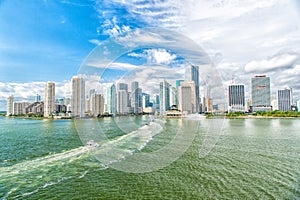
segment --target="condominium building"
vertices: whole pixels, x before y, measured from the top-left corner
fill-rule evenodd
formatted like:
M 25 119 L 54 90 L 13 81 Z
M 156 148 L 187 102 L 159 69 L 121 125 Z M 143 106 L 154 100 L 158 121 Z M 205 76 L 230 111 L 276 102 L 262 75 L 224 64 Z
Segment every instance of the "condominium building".
M 196 99 L 196 91 L 195 82 L 193 81 L 185 81 L 187 82 L 182 82 L 178 90 L 179 104 L 178 109 L 184 114 L 190 114 L 195 113 L 197 112 Z
M 7 107 L 6 112 L 7 110 L 6 115 L 7 116 L 9 116 L 13 114 L 14 108 L 13 109 L 14 103 L 14 98 L 12 95 L 8 97 L 7 100 Z
M 129 108 L 128 106 L 129 102 L 128 88 L 128 84 L 124 83 L 118 83 L 117 86 L 117 113 L 123 115 L 125 115 L 129 113 Z
M 116 95 L 116 89 L 115 84 L 111 83 L 108 83 L 104 88 L 104 112 L 106 112 L 108 114 L 115 115 L 116 113 Z
M 48 117 L 52 115 L 52 114 L 55 110 L 55 83 L 51 82 L 47 82 L 45 85 L 45 91 L 44 108 L 44 117 Z
M 241 112 L 245 111 L 245 92 L 244 85 L 234 84 L 228 86 L 228 111 L 231 112 Z
M 13 109 L 13 115 L 22 115 L 26 114 L 26 109 L 29 105 L 30 106 L 31 103 L 27 102 L 14 102 Z
M 160 106 L 159 105 L 160 109 L 160 113 L 161 115 L 165 115 L 165 112 L 170 109 L 170 84 L 166 81 L 165 80 L 162 82 L 160 82 L 160 92 L 159 96 Z
M 293 99 L 292 88 L 284 88 L 286 89 L 278 90 L 278 110 L 285 111 L 290 111 L 292 109 Z
M 85 82 L 83 78 L 82 77 L 74 76 L 73 78 L 72 76 L 71 83 L 72 91 L 71 104 L 72 116 L 77 117 L 83 117 L 85 112 Z
M 137 82 L 132 82 L 131 85 L 131 102 L 132 112 L 135 114 L 141 113 L 142 111 L 142 91 L 139 87 L 139 83 Z
M 262 76 L 255 76 L 255 77 L 251 79 L 252 91 L 251 90 L 252 98 L 252 111 L 270 111 L 272 110 L 270 98 L 270 78 L 265 75 L 260 75 Z
M 94 116 L 99 116 L 104 114 L 104 98 L 102 94 L 99 94 L 93 93 L 90 98 L 90 105 L 91 115 Z

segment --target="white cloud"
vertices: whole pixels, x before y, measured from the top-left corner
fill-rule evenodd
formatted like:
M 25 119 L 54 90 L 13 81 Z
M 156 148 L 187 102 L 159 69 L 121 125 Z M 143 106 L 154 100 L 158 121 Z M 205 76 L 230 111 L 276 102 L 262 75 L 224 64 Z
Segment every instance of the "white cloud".
M 100 45 L 101 43 L 102 42 L 96 39 L 90 39 L 89 42 L 96 45 Z
M 147 59 L 147 63 L 152 64 L 165 64 L 167 65 L 174 61 L 177 57 L 176 55 L 171 53 L 164 49 L 146 49 L 148 50 L 144 50 L 143 53 L 137 54 L 139 53 L 129 53 L 128 56 L 136 57 L 140 58 L 144 58 Z
M 281 69 L 291 68 L 299 58 L 299 55 L 295 54 L 283 54 L 281 55 L 275 56 L 269 59 L 266 59 L 258 61 L 251 61 L 251 62 L 246 64 L 245 67 L 245 72 L 247 73 L 254 72 L 261 73 L 268 72 Z
M 149 63 L 164 64 L 169 64 L 176 59 L 176 55 L 168 52 L 164 49 L 150 49 L 145 51 L 147 53 L 148 59 L 151 62 Z

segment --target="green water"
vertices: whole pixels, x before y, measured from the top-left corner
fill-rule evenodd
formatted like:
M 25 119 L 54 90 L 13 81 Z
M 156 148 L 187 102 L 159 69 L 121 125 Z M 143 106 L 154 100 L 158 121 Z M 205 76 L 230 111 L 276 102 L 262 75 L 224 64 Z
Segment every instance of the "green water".
M 162 130 L 158 132 L 158 125 L 152 130 L 148 124 L 150 119 L 146 117 L 119 118 L 115 119 L 107 118 L 98 120 L 90 119 L 75 122 L 70 120 L 29 120 L 0 117 L 0 197 L 4 199 L 300 199 L 300 124 L 298 119 L 225 119 L 223 128 L 213 149 L 203 158 L 199 158 L 199 152 L 203 147 L 203 143 L 211 138 L 216 139 L 216 135 L 212 135 L 207 131 L 213 120 L 223 119 L 206 119 L 198 121 L 184 122 L 180 119 L 169 119 L 160 124 Z M 190 146 L 176 161 L 161 169 L 146 173 L 127 173 L 115 169 L 107 160 L 114 159 L 116 163 L 121 163 L 130 158 L 132 153 L 149 152 L 155 152 L 171 143 L 181 127 L 190 130 L 199 127 Z M 83 145 L 92 135 L 82 135 L 82 131 L 89 128 L 97 133 L 95 140 L 102 145 L 96 151 L 87 149 Z M 103 135 L 109 140 L 104 143 L 100 141 Z M 144 136 L 150 130 L 156 134 Z M 98 129 L 93 129 L 93 124 L 97 124 Z M 103 160 L 105 164 L 99 162 L 99 157 Z M 176 149 L 182 148 L 179 142 Z M 119 147 L 117 152 L 115 146 Z M 101 132 L 102 136 L 98 138 Z

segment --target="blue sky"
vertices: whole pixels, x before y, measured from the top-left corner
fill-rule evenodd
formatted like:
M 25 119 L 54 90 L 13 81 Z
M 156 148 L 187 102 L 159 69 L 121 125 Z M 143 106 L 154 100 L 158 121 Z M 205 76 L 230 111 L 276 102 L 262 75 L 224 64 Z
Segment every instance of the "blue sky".
M 201 0 L 197 1 L 189 0 L 151 0 L 147 1 L 129 0 L 92 0 L 88 1 L 70 0 L 29 0 L 25 2 L 17 0 L 0 0 L 0 110 L 5 110 L 6 97 L 12 93 L 19 100 L 31 100 L 36 93 L 43 93 L 43 83 L 49 81 L 55 81 L 57 85 L 57 97 L 68 95 L 69 81 L 73 75 L 76 75 L 85 59 L 94 48 L 108 38 L 140 28 L 153 27 L 165 28 L 179 33 L 189 38 L 202 47 L 216 65 L 222 79 L 224 86 L 233 81 L 246 84 L 246 90 L 250 91 L 250 78 L 255 75 L 265 74 L 271 77 L 272 95 L 275 96 L 277 90 L 289 86 L 293 88 L 295 101 L 300 99 L 300 15 L 299 2 L 295 0 Z M 157 61 L 172 59 L 172 54 L 163 53 L 158 49 L 158 53 L 147 54 Z M 124 59 L 115 64 L 120 66 Z

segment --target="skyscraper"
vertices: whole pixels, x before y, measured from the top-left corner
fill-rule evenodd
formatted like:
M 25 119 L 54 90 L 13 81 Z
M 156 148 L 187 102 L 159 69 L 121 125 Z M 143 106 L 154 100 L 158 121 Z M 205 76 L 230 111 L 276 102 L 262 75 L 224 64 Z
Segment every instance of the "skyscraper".
M 200 83 L 199 70 L 199 66 L 190 65 L 190 66 L 186 68 L 185 76 L 185 80 L 188 81 L 194 81 L 195 85 L 196 99 L 196 112 L 199 112 L 200 95 Z
M 194 81 L 185 81 L 187 82 L 182 82 L 178 90 L 179 104 L 179 110 L 184 114 L 191 114 L 197 112 L 196 109 L 196 93 L 195 89 L 196 89 Z
M 117 86 L 117 113 L 123 115 L 124 115 L 129 113 L 128 102 L 128 84 L 124 83 L 118 83 Z
M 91 115 L 97 117 L 95 116 L 103 115 L 104 111 L 104 98 L 102 94 L 98 94 L 95 93 L 91 94 L 90 101 L 90 105 Z
M 178 96 L 177 91 L 175 87 L 170 87 L 170 106 L 178 106 Z
M 245 94 L 244 85 L 240 85 L 236 84 L 237 85 L 229 85 L 228 90 L 228 107 L 229 105 L 228 111 L 231 112 L 241 112 L 245 111 Z
M 278 90 L 278 109 L 282 111 L 290 111 L 292 107 L 293 101 L 292 88 L 284 88 L 286 89 Z
M 6 110 L 6 116 L 9 116 L 13 114 L 14 108 L 13 109 L 14 102 L 14 98 L 12 95 L 8 97 L 7 100 L 7 110 L 6 108 L 7 112 Z
M 116 100 L 116 89 L 115 85 L 116 84 L 110 83 L 106 85 L 104 89 L 104 111 L 109 114 L 114 115 L 116 114 L 116 105 L 117 107 Z
M 141 112 L 142 102 L 142 92 L 140 88 L 139 87 L 139 83 L 137 82 L 132 82 L 131 85 L 131 106 L 133 110 L 133 113 L 136 114 L 140 113 Z
M 165 114 L 165 111 L 169 110 L 170 106 L 170 84 L 166 81 L 165 80 L 162 82 L 160 82 L 160 93 L 159 97 L 160 105 L 160 114 L 163 115 Z
M 259 76 L 255 76 L 255 77 L 251 79 L 252 91 L 252 107 L 253 105 L 252 111 L 270 111 L 272 110 L 270 98 L 270 78 L 265 76 L 266 75 L 263 75 Z
M 44 108 L 44 116 L 47 117 L 51 116 L 51 115 L 55 110 L 55 83 L 51 82 L 49 82 L 45 84 L 45 91 Z
M 74 76 L 71 81 L 72 87 L 72 95 L 71 102 L 72 116 L 77 117 L 83 117 L 85 112 L 85 82 L 83 78 L 81 77 Z

